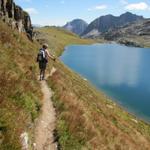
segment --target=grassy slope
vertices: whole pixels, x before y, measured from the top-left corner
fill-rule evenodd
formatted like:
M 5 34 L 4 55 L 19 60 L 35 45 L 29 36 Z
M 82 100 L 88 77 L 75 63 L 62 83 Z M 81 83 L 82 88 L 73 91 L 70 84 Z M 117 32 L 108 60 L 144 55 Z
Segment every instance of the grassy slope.
M 49 44 L 50 48 L 53 52 L 54 53 L 58 55 L 60 55 L 64 49 L 64 48 L 66 45 L 79 44 L 89 44 L 94 42 L 95 41 L 91 40 L 80 39 L 79 36 L 76 35 L 72 33 L 62 29 L 54 27 L 46 27 L 42 28 L 39 28 L 34 31 L 37 31 L 37 38 L 42 45 L 45 42 Z
M 38 115 L 40 107 L 40 99 L 42 95 L 40 91 L 39 85 L 36 79 L 37 68 L 35 62 L 37 46 L 38 44 L 34 44 L 27 39 L 25 35 L 19 35 L 17 31 L 12 31 L 7 25 L 0 21 L 0 80 L 0 150 L 20 150 L 20 140 L 19 138 L 21 134 L 26 131 L 31 132 L 32 124 L 34 120 Z
M 58 71 L 49 79 L 49 84 L 55 93 L 53 97 L 54 103 L 57 110 L 58 119 L 57 126 L 58 133 L 59 137 L 59 142 L 62 149 L 66 150 L 75 149 L 73 150 L 88 149 L 94 149 L 107 150 L 111 149 L 116 150 L 136 150 L 144 150 L 149 149 L 150 145 L 150 126 L 140 121 L 137 122 L 133 116 L 124 111 L 110 100 L 106 96 L 99 92 L 91 86 L 88 82 L 84 81 L 81 77 L 73 72 L 61 63 L 58 61 L 54 64 Z M 69 37 L 70 36 L 63 32 L 55 28 L 46 28 L 39 30 L 46 34 L 46 40 L 54 50 L 63 49 L 65 45 L 69 44 L 74 43 L 74 39 Z M 83 43 L 80 40 L 75 42 Z

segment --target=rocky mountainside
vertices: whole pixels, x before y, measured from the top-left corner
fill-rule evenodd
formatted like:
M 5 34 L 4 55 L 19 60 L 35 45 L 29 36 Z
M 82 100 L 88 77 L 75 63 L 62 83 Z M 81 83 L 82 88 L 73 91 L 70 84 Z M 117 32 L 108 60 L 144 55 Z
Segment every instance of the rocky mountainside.
M 142 47 L 146 46 L 149 47 L 150 45 L 150 19 L 146 19 L 146 20 L 139 21 L 126 25 L 125 26 L 114 29 L 111 29 L 107 32 L 103 34 L 103 36 L 106 40 L 117 41 L 120 43 L 128 45 L 130 45 Z
M 84 20 L 78 19 L 76 19 L 72 21 L 67 23 L 67 24 L 63 26 L 63 28 L 68 30 L 79 35 L 80 35 L 84 32 L 88 25 Z
M 28 13 L 26 12 L 20 7 L 15 4 L 13 0 L 0 0 L 0 19 L 4 21 L 5 23 L 9 24 L 9 27 L 10 25 L 12 29 L 16 29 L 20 32 L 26 32 L 29 38 L 32 38 L 33 30 L 30 17 Z
M 127 12 L 123 14 L 118 17 L 111 15 L 102 16 L 98 18 L 91 23 L 89 25 L 82 35 L 85 37 L 91 37 L 98 36 L 102 33 L 106 32 L 110 29 L 119 27 L 120 26 L 126 25 L 126 24 L 140 20 L 141 20 L 145 19 L 141 16 L 138 16 L 129 12 Z

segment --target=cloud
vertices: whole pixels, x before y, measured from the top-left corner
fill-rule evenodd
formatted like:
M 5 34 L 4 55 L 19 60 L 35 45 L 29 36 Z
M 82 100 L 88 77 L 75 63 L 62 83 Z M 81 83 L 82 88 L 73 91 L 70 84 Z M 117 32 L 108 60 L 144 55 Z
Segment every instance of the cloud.
M 125 8 L 125 9 L 130 10 L 146 10 L 150 9 L 150 8 L 148 4 L 144 2 L 139 2 L 141 3 L 136 3 L 128 4 Z
M 34 8 L 27 8 L 24 10 L 30 14 L 30 15 L 34 15 L 38 14 L 38 11 Z
M 126 0 L 120 0 L 120 3 L 123 5 L 127 5 L 128 3 L 128 1 Z
M 88 11 L 101 10 L 103 10 L 107 8 L 107 5 L 103 5 L 105 4 L 101 5 L 98 5 L 92 8 L 89 8 Z
M 21 2 L 31 2 L 33 0 L 18 0 Z

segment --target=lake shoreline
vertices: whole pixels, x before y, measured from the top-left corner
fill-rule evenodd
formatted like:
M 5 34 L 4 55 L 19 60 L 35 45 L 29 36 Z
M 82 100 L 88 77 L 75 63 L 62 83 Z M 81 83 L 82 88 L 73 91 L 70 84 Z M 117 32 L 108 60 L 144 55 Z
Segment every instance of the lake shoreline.
M 119 103 L 118 99 L 115 99 L 107 94 L 102 89 L 98 88 L 89 80 L 88 81 L 93 85 L 95 86 L 93 87 L 95 87 L 101 92 L 105 94 L 103 95 L 105 95 L 111 99 L 111 101 L 115 102 L 119 107 L 127 112 L 132 116 L 134 116 L 135 119 L 141 121 L 146 122 L 144 123 L 150 124 L 150 120 L 143 116 L 144 115 L 141 116 L 135 113 L 137 112 L 129 108 L 124 105 L 123 105 L 120 103 Z M 89 46 L 102 45 L 105 43 L 96 43 L 92 44 L 88 44 L 88 47 Z M 70 47 L 70 45 L 65 47 L 64 52 L 69 48 L 67 47 Z M 119 43 L 120 44 L 119 45 L 124 46 L 126 45 L 123 45 Z M 80 46 L 78 45 L 71 45 L 74 46 Z M 87 46 L 87 45 L 79 45 L 82 46 Z M 116 45 L 118 45 L 119 44 L 117 43 L 115 42 Z M 81 74 L 75 71 L 77 73 L 81 75 L 82 76 Z M 135 48 L 137 47 L 133 47 L 131 48 Z M 111 44 L 113 43 L 108 43 Z M 70 66 L 69 68 L 71 69 Z M 84 80 L 84 77 L 83 78 Z

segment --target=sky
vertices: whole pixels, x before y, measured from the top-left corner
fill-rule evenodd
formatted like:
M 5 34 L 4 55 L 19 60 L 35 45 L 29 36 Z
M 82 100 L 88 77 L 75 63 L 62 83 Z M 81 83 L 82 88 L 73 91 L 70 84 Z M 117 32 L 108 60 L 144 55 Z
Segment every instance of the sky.
M 61 26 L 65 24 L 65 23 L 74 19 L 82 19 L 89 23 L 95 19 L 103 15 L 111 14 L 117 16 L 128 11 L 134 13 L 138 15 L 142 15 L 147 18 L 150 18 L 150 0 L 14 0 L 15 2 L 30 14 L 32 21 L 33 24 L 44 25 L 52 25 Z

